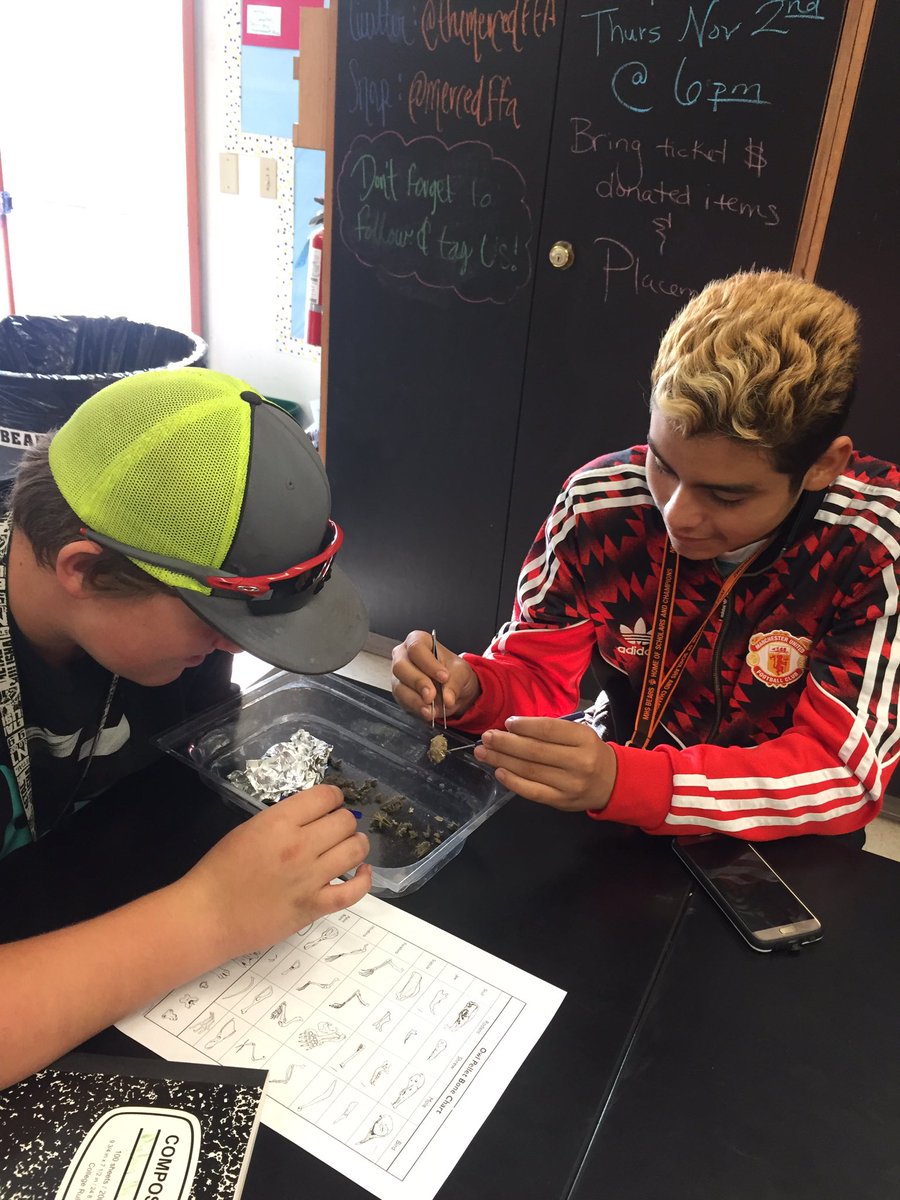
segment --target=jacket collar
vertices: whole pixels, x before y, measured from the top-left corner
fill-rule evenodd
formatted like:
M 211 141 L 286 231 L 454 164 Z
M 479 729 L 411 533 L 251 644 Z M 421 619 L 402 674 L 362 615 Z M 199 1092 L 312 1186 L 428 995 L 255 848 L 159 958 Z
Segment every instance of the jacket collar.
M 762 553 L 753 568 L 747 571 L 747 576 L 753 576 L 765 572 L 794 544 L 804 535 L 811 526 L 816 513 L 820 508 L 825 491 L 812 491 L 804 490 L 793 508 L 775 531 L 769 545 Z

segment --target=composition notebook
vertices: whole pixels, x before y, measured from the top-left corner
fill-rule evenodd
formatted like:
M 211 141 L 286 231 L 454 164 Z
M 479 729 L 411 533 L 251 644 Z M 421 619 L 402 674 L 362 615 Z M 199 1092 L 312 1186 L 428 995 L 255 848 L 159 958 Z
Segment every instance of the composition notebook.
M 261 1070 L 75 1053 L 0 1092 L 0 1200 L 146 1200 L 235 1200 L 241 1193 L 256 1132 L 268 1072 Z

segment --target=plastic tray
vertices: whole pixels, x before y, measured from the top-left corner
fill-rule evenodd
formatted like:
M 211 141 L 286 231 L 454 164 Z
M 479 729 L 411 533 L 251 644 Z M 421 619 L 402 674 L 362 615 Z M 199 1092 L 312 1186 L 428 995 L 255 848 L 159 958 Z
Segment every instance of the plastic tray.
M 492 771 L 481 764 L 465 749 L 434 765 L 425 756 L 433 733 L 443 732 L 405 714 L 390 697 L 372 693 L 337 675 L 300 676 L 280 672 L 261 681 L 245 692 L 240 701 L 214 708 L 162 734 L 156 741 L 162 749 L 194 768 L 205 781 L 235 805 L 254 813 L 267 805 L 235 787 L 226 776 L 302 728 L 333 746 L 332 758 L 340 761 L 342 774 L 355 781 L 376 778 L 380 792 L 403 797 L 399 818 L 419 829 L 443 830 L 454 823 L 459 827 L 421 858 L 415 856 L 417 840 L 382 831 L 371 823 L 380 806 L 371 802 L 352 805 L 362 816 L 359 827 L 369 836 L 374 895 L 401 895 L 420 887 L 461 850 L 467 837 L 512 795 L 499 786 Z M 446 731 L 450 746 L 471 744 L 470 739 Z

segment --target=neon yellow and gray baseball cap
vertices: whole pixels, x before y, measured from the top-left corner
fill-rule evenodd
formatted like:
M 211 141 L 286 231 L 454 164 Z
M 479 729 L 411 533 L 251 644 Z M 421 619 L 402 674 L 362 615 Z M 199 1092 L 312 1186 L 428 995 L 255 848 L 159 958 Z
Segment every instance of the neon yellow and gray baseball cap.
M 346 664 L 361 649 L 369 630 L 365 607 L 349 579 L 332 561 L 344 535 L 330 518 L 331 496 L 325 469 L 307 434 L 291 416 L 239 379 L 200 367 L 142 372 L 116 381 L 87 399 L 51 439 L 49 463 L 60 492 L 84 525 L 87 537 L 125 553 L 135 564 L 174 589 L 192 610 L 228 638 L 270 664 L 298 673 L 325 673 Z

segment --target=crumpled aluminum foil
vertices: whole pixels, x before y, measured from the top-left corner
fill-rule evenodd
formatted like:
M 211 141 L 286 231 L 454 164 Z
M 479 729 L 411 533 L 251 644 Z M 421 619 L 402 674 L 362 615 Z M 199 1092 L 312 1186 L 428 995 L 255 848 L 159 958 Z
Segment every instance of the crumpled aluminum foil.
M 311 787 L 322 782 L 333 747 L 304 730 L 298 730 L 285 742 L 278 743 L 269 748 L 260 759 L 248 759 L 243 768 L 229 773 L 228 780 L 241 790 L 262 801 L 272 803 L 286 796 Z

